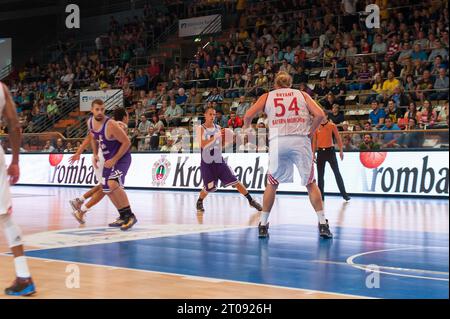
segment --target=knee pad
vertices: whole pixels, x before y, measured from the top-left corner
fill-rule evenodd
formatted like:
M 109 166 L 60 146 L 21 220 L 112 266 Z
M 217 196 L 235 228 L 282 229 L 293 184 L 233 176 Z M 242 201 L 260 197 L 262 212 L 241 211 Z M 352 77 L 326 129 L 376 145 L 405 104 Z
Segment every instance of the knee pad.
M 22 233 L 20 229 L 17 224 L 15 224 L 10 215 L 1 215 L 0 218 L 0 227 L 3 229 L 8 245 L 10 248 L 22 245 Z

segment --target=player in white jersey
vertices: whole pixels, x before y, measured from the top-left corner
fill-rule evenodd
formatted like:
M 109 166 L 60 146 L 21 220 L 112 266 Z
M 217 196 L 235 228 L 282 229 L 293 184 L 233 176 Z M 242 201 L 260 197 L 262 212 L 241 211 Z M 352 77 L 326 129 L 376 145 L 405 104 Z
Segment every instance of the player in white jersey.
M 20 176 L 19 163 L 19 151 L 21 140 L 20 126 L 16 112 L 16 108 L 9 91 L 6 86 L 0 82 L 0 120 L 3 119 L 8 125 L 9 131 L 9 138 L 12 150 L 12 160 L 7 170 L 2 146 L 0 149 L 0 227 L 4 233 L 8 244 L 13 254 L 16 273 L 16 279 L 11 287 L 5 289 L 6 295 L 21 296 L 29 296 L 36 292 L 35 286 L 32 280 L 25 256 L 22 241 L 22 236 L 20 228 L 16 225 L 12 219 L 12 202 L 9 184 L 16 184 Z
M 102 187 L 103 171 L 105 160 L 101 148 L 98 148 L 98 154 L 92 156 L 92 161 L 96 178 L 99 183 L 80 197 L 70 200 L 69 202 L 73 210 L 72 214 L 79 223 L 83 225 L 85 222 L 84 216 L 90 209 L 104 198 L 105 194 Z M 117 108 L 114 112 L 114 119 L 124 131 L 128 134 L 128 128 L 129 116 L 124 108 Z M 94 143 L 94 141 L 91 134 L 89 133 L 76 153 L 69 158 L 69 163 L 72 164 L 80 160 L 81 155 L 90 143 Z M 85 205 L 85 201 L 90 198 L 90 199 Z
M 292 77 L 287 72 L 279 72 L 275 79 L 275 89 L 268 93 L 263 94 L 247 112 L 244 117 L 244 129 L 249 129 L 253 118 L 259 113 L 265 112 L 268 118 L 269 138 L 269 158 L 268 181 L 264 194 L 263 209 L 259 226 L 259 238 L 268 237 L 268 231 L 269 225 L 268 221 L 269 215 L 274 203 L 276 193 L 279 183 L 293 183 L 294 166 L 296 166 L 300 176 L 302 185 L 306 186 L 311 203 L 318 216 L 319 222 L 319 232 L 321 237 L 326 238 L 332 237 L 323 209 L 323 204 L 320 191 L 314 180 L 314 162 L 311 141 L 315 132 L 325 116 L 324 112 L 307 93 L 292 88 Z

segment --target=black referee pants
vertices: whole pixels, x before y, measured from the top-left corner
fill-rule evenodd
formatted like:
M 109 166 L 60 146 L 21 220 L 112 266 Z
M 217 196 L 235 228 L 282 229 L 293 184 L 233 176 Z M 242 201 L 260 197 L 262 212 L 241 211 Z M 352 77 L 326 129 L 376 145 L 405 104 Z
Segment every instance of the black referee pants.
M 332 169 L 340 192 L 342 196 L 347 196 L 347 195 L 342 177 L 340 173 L 335 151 L 334 147 L 330 148 L 319 148 L 317 152 L 317 159 L 318 181 L 318 186 L 320 190 L 322 195 L 322 199 L 324 199 L 324 182 L 325 166 L 328 161 Z

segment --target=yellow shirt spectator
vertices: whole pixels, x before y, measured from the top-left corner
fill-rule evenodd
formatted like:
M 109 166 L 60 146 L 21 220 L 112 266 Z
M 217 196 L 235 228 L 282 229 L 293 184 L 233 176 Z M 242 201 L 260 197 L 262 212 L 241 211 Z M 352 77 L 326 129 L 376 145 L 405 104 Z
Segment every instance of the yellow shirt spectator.
M 388 79 L 384 81 L 382 89 L 384 90 L 382 91 L 387 91 L 389 95 L 392 94 L 395 87 L 400 86 L 400 81 L 394 78 L 390 79 Z

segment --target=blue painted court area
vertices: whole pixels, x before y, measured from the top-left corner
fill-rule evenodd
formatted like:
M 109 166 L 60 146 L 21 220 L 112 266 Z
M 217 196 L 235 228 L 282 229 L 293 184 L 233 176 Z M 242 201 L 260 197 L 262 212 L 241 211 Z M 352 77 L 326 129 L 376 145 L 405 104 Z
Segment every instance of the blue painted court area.
M 75 247 L 48 249 L 27 252 L 28 256 L 59 260 L 180 274 L 296 288 L 380 298 L 449 298 L 449 292 L 449 241 L 448 234 L 332 227 L 335 236 L 333 240 L 319 240 L 316 227 L 297 225 L 277 225 L 270 228 L 270 238 L 266 240 L 257 239 L 257 228 L 250 228 L 184 235 Z M 379 275 L 379 288 L 367 288 L 366 282 L 376 285 L 375 275 Z M 369 264 L 375 264 L 377 273 L 365 272 Z

